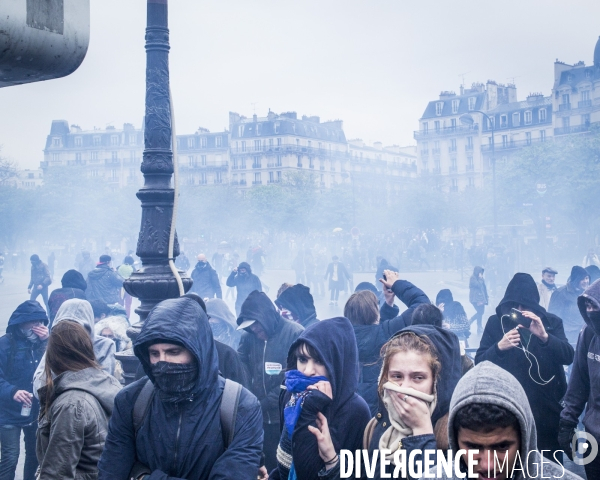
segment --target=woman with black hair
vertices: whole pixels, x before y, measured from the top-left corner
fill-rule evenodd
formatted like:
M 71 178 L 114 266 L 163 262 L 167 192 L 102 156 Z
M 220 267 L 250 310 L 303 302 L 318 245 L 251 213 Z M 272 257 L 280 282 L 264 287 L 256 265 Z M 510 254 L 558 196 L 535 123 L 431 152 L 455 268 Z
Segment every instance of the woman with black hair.
M 307 328 L 291 346 L 288 355 L 285 388 L 280 397 L 281 436 L 277 452 L 277 468 L 270 473 L 270 478 L 282 480 L 315 480 L 321 478 L 335 478 L 339 476 L 339 453 L 341 449 L 355 450 L 361 448 L 364 429 L 370 418 L 369 408 L 364 400 L 356 394 L 358 379 L 358 353 L 352 325 L 346 318 L 340 317 L 322 321 Z

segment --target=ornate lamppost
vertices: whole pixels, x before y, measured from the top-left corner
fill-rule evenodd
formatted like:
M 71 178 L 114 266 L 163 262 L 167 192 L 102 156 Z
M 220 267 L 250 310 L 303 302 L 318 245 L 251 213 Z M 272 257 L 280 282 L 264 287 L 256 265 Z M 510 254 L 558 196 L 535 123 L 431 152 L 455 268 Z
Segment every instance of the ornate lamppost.
M 142 260 L 142 267 L 123 283 L 124 288 L 132 296 L 140 299 L 141 305 L 135 310 L 141 321 L 128 330 L 128 336 L 133 339 L 137 336 L 150 310 L 163 299 L 180 297 L 180 290 L 176 279 L 169 265 L 169 241 L 174 205 L 174 190 L 170 183 L 174 169 L 173 165 L 171 107 L 169 85 L 169 72 L 168 57 L 169 53 L 168 0 L 147 0 L 146 50 L 147 54 L 144 143 L 143 159 L 141 169 L 144 176 L 144 186 L 137 192 L 142 208 L 141 226 L 137 246 L 136 254 Z M 131 350 L 118 355 L 123 365 L 125 382 L 130 383 L 134 377 L 138 362 Z M 185 273 L 179 272 L 186 293 L 190 288 L 193 282 Z M 173 259 L 179 255 L 179 246 L 176 235 L 172 255 Z

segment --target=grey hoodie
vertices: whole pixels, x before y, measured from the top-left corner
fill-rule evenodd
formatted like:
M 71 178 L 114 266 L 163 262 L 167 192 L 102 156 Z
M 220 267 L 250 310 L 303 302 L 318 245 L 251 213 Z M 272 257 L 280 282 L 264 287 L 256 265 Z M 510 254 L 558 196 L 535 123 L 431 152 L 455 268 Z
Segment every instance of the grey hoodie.
M 115 344 L 112 340 L 100 336 L 96 337 L 94 330 L 94 317 L 92 307 L 88 301 L 79 299 L 69 299 L 62 304 L 58 311 L 52 326 L 53 329 L 60 321 L 68 320 L 76 322 L 83 326 L 90 335 L 93 343 L 95 356 L 98 362 L 104 371 L 111 375 L 114 375 L 115 365 Z M 45 385 L 45 353 L 34 374 L 33 381 L 33 394 L 38 398 L 38 390 Z
M 542 463 L 542 456 L 537 450 L 537 436 L 535 422 L 525 392 L 517 380 L 510 373 L 488 361 L 484 361 L 464 375 L 455 388 L 451 401 L 448 422 L 448 432 L 450 449 L 454 452 L 458 451 L 457 433 L 452 426 L 457 412 L 464 406 L 475 403 L 494 404 L 511 411 L 519 420 L 521 441 L 520 456 L 523 462 L 528 461 L 524 476 L 519 469 L 513 479 L 562 478 L 563 480 L 580 479 L 580 477 L 564 469 L 560 465 L 543 458 L 543 470 L 539 467 Z M 440 478 L 449 480 L 460 478 L 456 476 L 449 477 L 443 474 Z M 529 455 L 529 451 L 536 451 Z
M 40 417 L 37 438 L 36 452 L 40 465 L 40 480 L 76 478 L 83 480 L 92 480 L 97 478 L 98 469 L 97 465 L 103 450 L 108 430 L 108 422 L 113 410 L 114 399 L 121 387 L 116 379 L 102 371 L 95 368 L 89 368 L 76 372 L 68 371 L 54 378 L 54 390 L 51 397 L 47 399 L 49 406 L 48 411 Z

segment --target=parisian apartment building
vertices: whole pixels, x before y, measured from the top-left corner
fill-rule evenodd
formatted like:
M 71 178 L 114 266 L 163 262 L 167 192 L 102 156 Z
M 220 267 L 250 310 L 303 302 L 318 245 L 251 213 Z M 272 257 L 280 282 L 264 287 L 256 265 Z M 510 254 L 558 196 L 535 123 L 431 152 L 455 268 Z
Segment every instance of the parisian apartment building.
M 320 188 L 330 188 L 336 184 L 369 182 L 392 191 L 400 189 L 404 181 L 417 175 L 417 162 L 416 147 L 384 146 L 380 141 L 369 145 L 359 139 L 346 139 L 341 120 L 323 121 L 317 116 L 297 116 L 296 112 L 275 113 L 270 111 L 265 117 L 246 117 L 230 111 L 228 130 L 214 133 L 200 127 L 196 132 L 177 136 L 177 152 L 180 183 L 190 185 L 227 185 L 242 189 L 283 182 L 290 172 L 299 171 L 311 172 Z M 117 187 L 131 185 L 140 186 L 143 182 L 140 168 L 144 146 L 144 131 L 130 123 L 119 129 L 111 126 L 104 129 L 85 130 L 64 120 L 54 120 L 47 138 L 41 169 L 46 173 L 56 167 L 81 166 L 88 176 L 98 178 Z

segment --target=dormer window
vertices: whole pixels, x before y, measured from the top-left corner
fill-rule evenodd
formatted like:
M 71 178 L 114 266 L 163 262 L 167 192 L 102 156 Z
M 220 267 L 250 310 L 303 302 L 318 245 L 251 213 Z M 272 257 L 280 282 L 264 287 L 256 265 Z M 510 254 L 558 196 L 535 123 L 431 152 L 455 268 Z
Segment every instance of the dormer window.
M 452 100 L 452 113 L 454 114 L 458 113 L 459 105 L 460 102 L 457 98 L 456 100 Z
M 524 114 L 524 122 L 527 126 L 528 125 L 532 123 L 532 112 L 530 111 L 526 111 Z M 545 112 L 545 109 L 544 110 Z
M 468 110 L 471 111 L 475 110 L 476 101 L 476 97 L 469 97 L 468 100 Z
M 188 137 L 187 142 L 187 147 L 189 148 L 193 148 L 194 146 L 194 138 L 192 137 Z
M 441 116 L 442 114 L 444 102 L 437 102 L 436 105 L 436 114 L 437 116 Z
M 508 126 L 507 115 L 501 115 L 500 118 L 500 128 L 505 128 Z
M 75 137 L 74 142 L 75 146 L 82 146 L 82 137 Z
M 539 122 L 545 122 L 547 117 L 547 112 L 545 108 L 543 108 L 539 110 Z
M 238 136 L 241 137 L 243 136 L 244 132 L 244 125 L 239 125 L 238 128 Z
M 519 126 L 520 124 L 520 114 L 519 112 L 515 112 L 512 116 L 512 122 L 513 126 Z
M 61 139 L 58 137 L 54 137 L 52 141 L 52 146 L 56 147 L 60 147 L 61 145 Z

